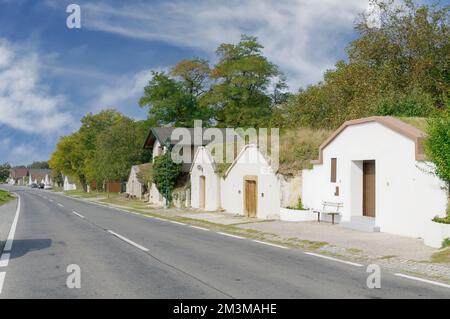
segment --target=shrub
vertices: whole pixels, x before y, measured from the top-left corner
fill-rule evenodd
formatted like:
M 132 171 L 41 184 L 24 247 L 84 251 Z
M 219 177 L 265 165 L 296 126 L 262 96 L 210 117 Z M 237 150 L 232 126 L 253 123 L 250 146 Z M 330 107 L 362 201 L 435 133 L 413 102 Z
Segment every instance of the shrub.
M 448 224 L 450 224 L 450 215 L 445 216 L 447 217 L 437 217 L 437 216 L 433 218 L 433 221 L 437 223 Z
M 304 207 L 302 201 L 301 196 L 299 196 L 297 207 L 298 210 L 304 210 Z
M 442 243 L 442 248 L 450 247 L 450 238 L 445 238 Z
M 169 203 L 172 201 L 172 194 L 176 183 L 179 176 L 181 172 L 181 164 L 177 164 L 173 162 L 171 156 L 171 152 L 167 151 L 164 155 L 155 157 L 153 165 L 153 180 L 156 186 L 161 193 L 166 198 Z

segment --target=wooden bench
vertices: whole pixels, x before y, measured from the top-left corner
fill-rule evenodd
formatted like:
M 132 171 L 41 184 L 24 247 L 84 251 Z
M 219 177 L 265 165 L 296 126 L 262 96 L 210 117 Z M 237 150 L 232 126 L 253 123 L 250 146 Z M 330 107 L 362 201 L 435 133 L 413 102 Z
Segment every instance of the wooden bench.
M 314 210 L 313 213 L 317 213 L 318 215 L 318 222 L 320 222 L 320 215 L 323 214 L 331 215 L 332 217 L 332 224 L 336 223 L 335 222 L 335 215 L 340 215 L 340 210 L 343 206 L 343 203 L 340 203 L 323 201 L 322 204 L 322 210 Z

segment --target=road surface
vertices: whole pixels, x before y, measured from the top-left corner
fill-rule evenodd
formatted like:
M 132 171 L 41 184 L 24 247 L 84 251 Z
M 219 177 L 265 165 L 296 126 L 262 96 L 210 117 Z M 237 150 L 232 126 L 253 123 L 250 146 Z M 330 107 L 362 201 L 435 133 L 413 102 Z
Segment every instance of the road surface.
M 1 186 L 16 192 L 20 197 L 21 206 L 8 263 L 0 269 L 2 290 L 0 298 L 450 298 L 450 289 L 401 277 L 382 271 L 381 289 L 368 289 L 366 282 L 368 275 L 366 268 L 310 255 L 297 249 L 287 249 L 185 225 L 124 212 L 75 199 L 47 191 L 26 188 Z M 77 264 L 81 271 L 80 288 L 68 288 L 66 283 L 69 275 L 67 266 Z

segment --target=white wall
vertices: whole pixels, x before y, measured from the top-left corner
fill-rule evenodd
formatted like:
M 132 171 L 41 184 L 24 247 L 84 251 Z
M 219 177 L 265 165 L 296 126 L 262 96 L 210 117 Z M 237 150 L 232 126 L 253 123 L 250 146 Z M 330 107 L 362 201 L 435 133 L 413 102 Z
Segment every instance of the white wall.
M 214 171 L 212 160 L 208 152 L 204 147 L 200 147 L 194 160 L 194 164 L 191 173 L 191 204 L 192 208 L 200 209 L 200 177 L 205 176 L 205 211 L 216 211 L 221 208 L 220 189 L 221 179 Z M 197 168 L 200 165 L 202 169 Z
M 70 183 L 68 177 L 66 176 L 65 175 L 64 180 L 63 190 L 66 191 L 76 190 L 77 189 L 76 184 Z
M 376 224 L 382 232 L 386 232 L 413 237 L 423 237 L 425 221 L 439 214 L 444 215 L 447 200 L 443 182 L 433 175 L 424 171 L 429 171 L 430 163 L 415 161 L 415 145 L 413 141 L 376 122 L 371 122 L 347 127 L 323 150 L 323 164 L 314 166 L 314 170 L 304 170 L 302 199 L 306 207 L 320 210 L 322 201 L 344 202 L 342 221 L 349 221 L 352 216 L 362 216 L 362 201 L 361 194 L 362 181 L 361 166 L 363 160 L 376 160 Z M 333 157 L 337 158 L 337 183 L 330 183 L 331 161 Z M 335 186 L 340 186 L 340 196 L 334 196 Z
M 137 177 L 136 168 L 132 167 L 129 178 L 126 185 L 126 193 L 135 196 L 139 199 L 143 198 L 142 197 L 142 185 L 139 181 Z
M 256 146 L 253 145 L 245 147 L 243 152 L 237 159 L 234 165 L 226 177 L 222 182 L 221 188 L 222 206 L 228 212 L 240 215 L 244 215 L 244 176 L 257 176 L 257 218 L 264 219 L 275 219 L 279 218 L 280 206 L 280 182 L 274 173 L 270 171 L 271 169 L 267 162 L 258 150 Z
M 160 206 L 164 206 L 165 204 L 165 200 L 161 193 L 158 190 L 155 184 L 156 183 L 152 183 L 149 193 L 149 203 L 155 205 Z

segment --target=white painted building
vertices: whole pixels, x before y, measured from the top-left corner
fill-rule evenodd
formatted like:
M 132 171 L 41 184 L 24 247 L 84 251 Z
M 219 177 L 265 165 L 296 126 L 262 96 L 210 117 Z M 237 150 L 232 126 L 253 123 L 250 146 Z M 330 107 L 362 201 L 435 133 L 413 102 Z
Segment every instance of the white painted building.
M 132 166 L 128 180 L 126 186 L 126 193 L 133 197 L 138 199 L 142 199 L 142 196 L 146 187 L 146 185 L 144 185 L 140 182 L 139 178 L 139 174 L 149 174 L 149 172 L 144 172 L 144 170 L 151 170 L 151 164 L 148 163 L 146 164 Z
M 77 188 L 76 184 L 73 182 L 71 180 L 68 176 L 64 176 L 63 190 L 65 191 L 69 191 L 76 190 Z
M 209 150 L 205 147 L 200 147 L 197 151 L 190 171 L 191 187 L 191 208 L 200 209 L 207 211 L 216 211 L 221 209 L 221 178 L 217 171 L 215 162 Z
M 318 210 L 322 209 L 322 201 L 342 203 L 341 224 L 347 227 L 354 228 L 362 223 L 370 224 L 379 231 L 414 237 L 424 237 L 424 224 L 438 214 L 444 215 L 447 202 L 447 194 L 443 188 L 444 183 L 432 173 L 433 167 L 431 163 L 426 161 L 422 144 L 425 134 L 418 129 L 397 119 L 390 117 L 372 117 L 346 122 L 321 145 L 318 160 L 313 162 L 314 166 L 312 170 L 303 170 L 302 200 L 305 207 Z
M 280 181 L 270 165 L 269 159 L 260 152 L 255 144 L 249 144 L 244 147 L 226 172 L 221 185 L 221 194 L 222 208 L 231 213 L 251 217 L 255 217 L 261 219 L 275 219 L 279 218 L 280 206 L 280 194 L 281 188 Z

